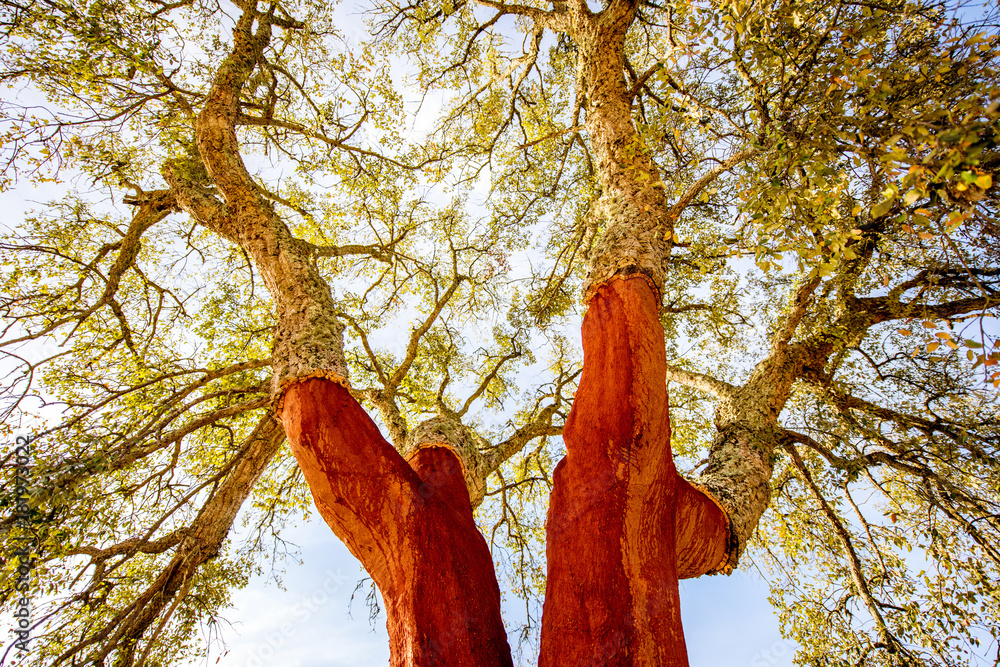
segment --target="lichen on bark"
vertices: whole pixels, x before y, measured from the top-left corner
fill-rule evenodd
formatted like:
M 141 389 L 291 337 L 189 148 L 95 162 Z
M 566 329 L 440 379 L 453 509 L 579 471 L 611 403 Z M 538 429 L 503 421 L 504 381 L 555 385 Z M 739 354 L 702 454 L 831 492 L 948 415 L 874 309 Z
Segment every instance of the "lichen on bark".
M 218 69 L 214 82 L 196 121 L 196 139 L 198 155 L 203 164 L 206 183 L 198 184 L 188 168 L 169 164 L 164 167 L 164 176 L 176 191 L 180 205 L 208 228 L 239 245 L 253 260 L 274 300 L 277 326 L 274 339 L 272 393 L 277 401 L 292 382 L 320 376 L 348 388 L 348 374 L 343 349 L 343 324 L 337 318 L 337 310 L 328 285 L 321 275 L 309 245 L 294 236 L 262 193 L 243 163 L 236 134 L 236 124 L 240 109 L 240 90 L 262 58 L 262 52 L 270 41 L 274 9 L 269 12 L 246 11 L 236 24 L 232 50 Z
M 409 461 L 419 450 L 434 447 L 440 447 L 450 450 L 460 462 L 473 509 L 479 505 L 485 496 L 487 479 L 490 473 L 488 463 L 482 452 L 483 441 L 477 436 L 456 417 L 445 415 L 437 415 L 421 423 L 408 432 L 402 454 Z
M 584 284 L 585 300 L 599 287 L 618 275 L 643 274 L 651 280 L 658 298 L 662 294 L 665 277 L 664 264 L 671 251 L 672 223 L 659 169 L 633 123 L 631 99 L 624 73 L 624 38 L 636 9 L 628 3 L 622 3 L 598 16 L 584 15 L 573 20 L 571 30 L 580 52 L 579 76 L 585 88 L 586 110 L 585 124 L 596 163 L 601 192 L 595 211 L 605 230 L 596 244 Z
M 606 230 L 596 244 L 592 262 L 585 281 L 584 300 L 588 302 L 598 287 L 618 277 L 625 277 L 638 274 L 647 278 L 658 297 L 662 294 L 665 278 L 664 263 L 669 251 L 661 226 L 632 210 L 635 206 L 614 195 L 603 195 L 596 208 L 597 214 L 603 218 Z
M 770 481 L 773 471 L 772 456 L 776 443 L 771 442 L 773 430 L 767 428 L 751 429 L 742 424 L 734 424 L 719 432 L 711 447 L 708 466 L 704 472 L 692 482 L 697 486 L 703 487 L 725 512 L 730 521 L 730 531 L 726 559 L 713 573 L 730 574 L 735 567 L 770 500 Z

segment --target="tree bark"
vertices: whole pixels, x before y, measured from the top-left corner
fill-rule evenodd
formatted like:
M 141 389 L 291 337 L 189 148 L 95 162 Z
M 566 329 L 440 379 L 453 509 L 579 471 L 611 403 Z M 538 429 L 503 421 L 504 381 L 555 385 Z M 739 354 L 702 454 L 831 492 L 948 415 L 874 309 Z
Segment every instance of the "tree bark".
M 574 37 L 580 42 L 588 102 L 587 121 L 603 190 L 601 205 L 607 222 L 587 282 L 590 305 L 584 324 L 585 371 L 564 433 L 568 455 L 556 469 L 548 529 L 549 576 L 542 631 L 541 665 L 687 665 L 678 597 L 678 576 L 697 576 L 717 568 L 729 555 L 729 518 L 712 499 L 677 476 L 671 456 L 663 331 L 658 319 L 664 262 L 670 251 L 672 224 L 657 170 L 634 128 L 623 72 L 623 38 L 636 8 L 631 3 L 615 3 L 599 16 L 577 11 Z M 278 324 L 273 357 L 275 395 L 290 444 L 322 516 L 369 572 L 386 601 L 392 665 L 509 666 L 512 662 L 500 611 L 500 595 L 489 550 L 473 519 L 469 488 L 478 502 L 488 467 L 465 428 L 439 420 L 411 438 L 390 418 L 394 440 L 413 440 L 406 459 L 386 441 L 349 392 L 336 306 L 305 245 L 294 237 L 259 192 L 240 158 L 235 129 L 241 87 L 260 61 L 270 37 L 272 15 L 250 11 L 238 20 L 232 52 L 222 65 L 197 121 L 197 145 L 206 170 L 225 203 L 187 183 L 179 169 L 164 170 L 180 204 L 210 228 L 239 244 L 255 262 L 275 300 Z
M 466 451 L 446 437 L 440 442 L 418 443 L 407 462 L 386 440 L 349 392 L 342 342 L 342 328 L 329 288 L 313 260 L 310 247 L 295 237 L 258 190 L 240 157 L 235 128 L 240 109 L 240 90 L 261 60 L 271 34 L 274 6 L 266 14 L 248 9 L 236 24 L 233 49 L 218 71 L 197 122 L 197 146 L 207 174 L 225 203 L 185 174 L 179 165 L 170 165 L 163 171 L 181 206 L 208 228 L 240 245 L 254 261 L 275 301 L 277 325 L 272 362 L 274 368 L 273 393 L 291 446 L 321 515 L 367 570 L 385 598 L 392 666 L 504 667 L 513 665 L 500 612 L 500 594 L 489 549 L 475 524 L 464 471 L 479 472 L 457 456 Z
M 625 79 L 624 50 L 625 34 L 634 17 L 635 5 L 627 2 L 611 3 L 608 9 L 596 16 L 586 13 L 573 17 L 571 32 L 580 52 L 580 69 L 585 88 L 586 108 L 586 129 L 597 166 L 596 172 L 602 189 L 596 211 L 605 221 L 605 231 L 596 243 L 584 288 L 586 299 L 598 288 L 618 275 L 641 273 L 649 277 L 658 294 L 662 294 L 665 277 L 664 263 L 670 254 L 673 226 L 659 170 L 633 123 L 629 89 Z
M 568 455 L 556 466 L 547 527 L 548 580 L 543 613 L 540 666 L 573 665 L 632 666 L 636 665 L 687 666 L 687 659 L 681 623 L 678 589 L 678 576 L 698 576 L 714 569 L 726 559 L 729 540 L 727 515 L 710 499 L 678 475 L 671 456 L 663 329 L 658 319 L 659 299 L 646 277 L 634 275 L 597 286 L 583 323 L 584 369 L 573 406 L 563 431 Z
M 687 658 L 680 613 L 678 579 L 718 571 L 728 559 L 732 541 L 729 518 L 715 499 L 679 476 L 672 461 L 663 328 L 659 321 L 660 302 L 673 235 L 673 221 L 659 172 L 632 121 L 631 101 L 624 75 L 624 39 L 637 7 L 632 2 L 612 2 L 598 15 L 590 14 L 582 3 L 575 3 L 567 27 L 578 47 L 580 74 L 586 98 L 586 125 L 602 191 L 597 208 L 606 229 L 594 250 L 584 290 L 588 307 L 583 326 L 584 369 L 574 403 L 563 432 L 567 455 L 556 468 L 547 527 L 548 580 L 543 610 L 540 667 L 560 665 L 651 666 L 687 667 Z
M 325 379 L 313 378 L 291 385 L 284 394 L 282 419 L 292 448 L 322 516 L 372 577 L 385 599 L 392 667 L 435 665 L 454 667 L 504 667 L 513 665 L 500 611 L 500 593 L 489 548 L 474 521 L 462 463 L 450 448 L 433 446 L 416 449 L 408 463 L 381 435 L 377 427 L 344 387 Z
M 234 30 L 234 45 L 220 67 L 196 123 L 196 143 L 206 172 L 226 203 L 223 207 L 211 196 L 192 187 L 176 167 L 167 166 L 164 176 L 176 192 L 179 203 L 206 227 L 239 245 L 252 258 L 275 302 L 277 325 L 273 354 L 273 394 L 279 398 L 284 387 L 302 377 L 324 377 L 347 386 L 347 369 L 343 351 L 343 325 L 338 319 L 329 286 L 320 274 L 309 246 L 294 236 L 261 193 L 242 160 L 235 127 L 240 113 L 240 93 L 248 78 L 263 58 L 263 51 L 270 41 L 275 8 L 274 4 L 266 14 L 250 9 L 241 16 Z

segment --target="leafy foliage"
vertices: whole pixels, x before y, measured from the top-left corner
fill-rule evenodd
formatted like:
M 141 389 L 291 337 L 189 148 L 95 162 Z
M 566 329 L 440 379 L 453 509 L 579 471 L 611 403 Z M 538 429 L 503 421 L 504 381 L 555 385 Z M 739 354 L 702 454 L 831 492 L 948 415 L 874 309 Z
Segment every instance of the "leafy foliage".
M 773 446 L 772 500 L 748 552 L 769 574 L 785 632 L 800 644 L 799 665 L 981 665 L 1000 628 L 1000 464 L 997 168 L 1000 163 L 1000 39 L 995 8 L 914 2 L 608 2 L 603 12 L 632 8 L 621 43 L 593 41 L 563 19 L 569 3 L 376 2 L 369 6 L 372 38 L 347 39 L 329 2 L 239 0 L 238 11 L 270 22 L 271 35 L 238 93 L 237 140 L 255 185 L 329 285 L 345 335 L 353 392 L 395 443 L 426 416 L 447 413 L 473 428 L 496 463 L 479 517 L 505 583 L 529 604 L 529 649 L 544 578 L 544 505 L 581 359 L 571 336 L 586 274 L 612 221 L 602 211 L 606 165 L 596 157 L 585 67 L 597 49 L 618 49 L 627 138 L 612 145 L 615 166 L 668 201 L 658 232 L 669 244 L 661 316 L 667 341 L 677 467 L 694 476 L 730 427 L 752 428 Z M 168 664 L 204 652 L 231 591 L 281 546 L 281 527 L 309 510 L 308 493 L 274 420 L 270 380 L 275 301 L 247 250 L 183 208 L 168 173 L 218 202 L 221 193 L 201 158 L 195 121 L 233 52 L 229 5 L 198 0 L 8 0 L 1 3 L 3 188 L 58 187 L 66 196 L 32 213 L 2 240 L 4 416 L 12 419 L 41 402 L 51 423 L 39 433 L 33 461 L 32 524 L 39 592 L 48 601 L 31 664 Z M 4 549 L 21 536 L 9 498 L 3 498 Z M 15 579 L 17 561 L 3 562 L 3 590 Z M 249 529 L 240 543 L 227 537 L 238 519 Z M 3 488 L 12 488 L 13 465 L 4 459 Z

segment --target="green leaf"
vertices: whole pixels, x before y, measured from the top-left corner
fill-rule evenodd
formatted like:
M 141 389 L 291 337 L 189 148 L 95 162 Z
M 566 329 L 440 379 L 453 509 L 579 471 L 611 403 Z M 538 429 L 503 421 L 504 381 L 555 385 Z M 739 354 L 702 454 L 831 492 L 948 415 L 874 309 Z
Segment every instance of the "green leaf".
M 870 218 L 875 219 L 882 217 L 888 213 L 893 206 L 893 202 L 890 200 L 885 200 L 872 207 L 870 211 Z

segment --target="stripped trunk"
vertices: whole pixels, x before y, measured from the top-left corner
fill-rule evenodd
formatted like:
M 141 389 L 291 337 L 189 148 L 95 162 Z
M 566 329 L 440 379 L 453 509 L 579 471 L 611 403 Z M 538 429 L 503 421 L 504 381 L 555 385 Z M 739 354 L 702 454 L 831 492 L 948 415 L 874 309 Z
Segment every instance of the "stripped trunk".
M 623 40 L 636 8 L 626 3 L 599 16 L 577 10 L 570 23 L 580 50 L 588 103 L 587 124 L 601 179 L 605 232 L 597 246 L 586 289 L 590 305 L 584 321 L 585 369 L 565 431 L 567 456 L 557 467 L 547 530 L 549 571 L 542 631 L 541 665 L 687 665 L 678 597 L 678 578 L 716 570 L 728 559 L 730 520 L 713 499 L 678 476 L 671 457 L 663 330 L 657 318 L 673 224 L 656 167 L 634 129 L 623 71 Z M 260 60 L 271 35 L 272 14 L 248 9 L 236 26 L 233 50 L 221 67 L 197 121 L 197 144 L 211 189 L 185 173 L 181 164 L 163 170 L 180 206 L 209 228 L 243 247 L 255 262 L 275 300 L 278 323 L 273 356 L 275 406 L 321 515 L 369 572 L 386 601 L 392 665 L 504 666 L 513 664 L 500 613 L 500 595 L 488 546 L 473 521 L 472 507 L 482 496 L 484 479 L 502 462 L 479 456 L 475 438 L 446 415 L 409 433 L 393 411 L 391 387 L 381 399 L 397 449 L 387 442 L 350 393 L 335 303 L 305 244 L 294 238 L 254 183 L 240 157 L 235 128 L 240 111 L 240 90 Z
M 541 666 L 570 665 L 687 665 L 678 594 L 679 576 L 697 576 L 715 568 L 725 557 L 728 527 L 724 513 L 677 474 L 672 460 L 665 376 L 665 350 L 658 301 L 646 278 L 634 276 L 597 287 L 583 324 L 584 370 L 574 404 L 564 429 L 567 455 L 556 468 L 547 529 L 548 579 L 543 619 Z
M 450 442 L 447 436 L 416 443 L 408 461 L 381 436 L 378 429 L 349 392 L 343 352 L 343 330 L 328 285 L 320 275 L 309 245 L 295 238 L 254 183 L 241 158 L 235 128 L 240 112 L 240 90 L 261 59 L 271 36 L 274 5 L 266 12 L 257 11 L 253 2 L 236 24 L 233 49 L 221 66 L 196 124 L 197 143 L 205 174 L 193 174 L 181 164 L 168 164 L 163 172 L 180 206 L 205 226 L 242 247 L 254 261 L 274 299 L 278 324 L 272 357 L 275 404 L 289 441 L 322 516 L 369 572 L 386 600 L 392 666 L 445 665 L 456 667 L 506 667 L 512 663 L 500 612 L 500 594 L 489 549 L 474 523 L 465 472 L 476 468 L 460 458 L 464 442 Z
M 285 394 L 282 416 L 292 448 L 322 516 L 366 569 L 381 592 L 386 604 L 392 666 L 445 665 L 460 667 L 512 666 L 510 651 L 500 613 L 500 594 L 488 546 L 475 524 L 461 461 L 453 450 L 444 446 L 420 447 L 407 461 L 382 437 L 376 425 L 343 387 L 324 379 L 311 379 L 292 385 Z
M 583 325 L 584 371 L 563 435 L 568 455 L 556 467 L 547 528 L 548 578 L 542 625 L 541 666 L 574 665 L 687 667 L 677 580 L 714 571 L 728 558 L 730 520 L 713 499 L 678 476 L 671 455 L 664 336 L 658 313 L 674 224 L 658 171 L 633 124 L 623 56 L 625 34 L 634 17 L 635 5 L 614 3 L 597 17 L 579 7 L 566 24 L 580 52 L 581 77 L 586 87 L 586 125 L 603 191 L 597 206 L 606 230 L 595 248 L 585 290 L 588 306 Z

